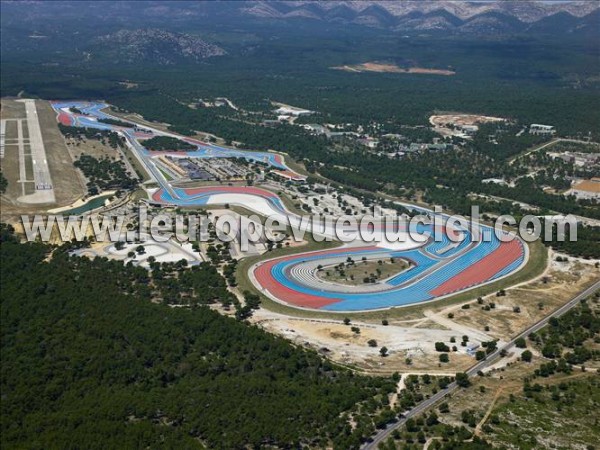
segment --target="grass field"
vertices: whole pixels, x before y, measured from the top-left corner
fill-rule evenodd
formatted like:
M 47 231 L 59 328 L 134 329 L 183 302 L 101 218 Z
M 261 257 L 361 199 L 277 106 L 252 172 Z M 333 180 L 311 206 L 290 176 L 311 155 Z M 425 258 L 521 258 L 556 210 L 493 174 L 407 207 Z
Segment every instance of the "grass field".
M 276 192 L 284 205 L 289 211 L 298 215 L 303 215 L 308 213 L 297 206 L 293 199 L 290 198 L 288 194 L 281 192 L 282 193 Z
M 25 194 L 29 194 L 33 192 L 35 188 L 33 181 L 33 170 L 29 147 L 26 140 L 23 144 L 26 180 L 31 180 L 31 183 L 21 183 L 19 144 L 18 140 L 20 127 L 23 139 L 27 133 L 27 126 L 26 113 L 24 103 L 17 102 L 13 100 L 2 99 L 1 104 L 1 119 L 7 120 L 5 131 L 5 153 L 4 157 L 1 161 L 3 176 L 7 179 L 8 183 L 7 189 L 3 197 L 3 208 L 6 207 L 10 209 L 10 204 L 15 203 L 17 198 Z
M 13 99 L 1 99 L 0 102 L 1 106 L 0 111 L 0 117 L 3 119 L 8 119 L 23 118 L 26 116 L 25 107 L 24 103 L 14 101 Z
M 375 277 L 380 280 L 385 279 L 402 271 L 407 269 L 411 265 L 407 261 L 400 258 L 395 258 L 393 262 L 389 259 L 381 259 L 381 264 L 377 261 L 356 261 L 354 265 L 344 267 L 343 272 L 337 271 L 333 266 L 325 267 L 316 275 L 320 278 L 327 281 L 351 285 L 359 285 L 364 284 L 364 277 Z
M 129 146 L 125 145 L 124 147 L 123 153 L 127 159 L 134 168 L 140 177 L 141 183 L 151 180 L 151 178 L 146 169 L 140 161 L 134 156 L 133 152 Z
M 51 173 L 55 191 L 57 205 L 66 205 L 70 204 L 86 193 L 85 187 L 81 183 L 77 170 L 73 165 L 73 161 L 66 147 L 63 136 L 59 130 L 57 124 L 55 112 L 47 101 L 41 101 L 37 100 L 36 105 L 50 172 Z
M 169 181 L 173 180 L 173 177 L 164 170 L 162 168 L 158 167 L 158 169 L 168 182 Z
M 306 170 L 303 164 L 297 162 L 291 157 L 287 154 L 282 152 L 275 152 L 283 155 L 285 164 L 293 171 L 299 174 L 306 176 L 312 176 Z
M 72 156 L 75 159 L 79 158 L 82 154 L 91 156 L 97 159 L 108 158 L 113 159 L 118 157 L 117 151 L 112 147 L 103 143 L 97 139 L 88 139 L 84 137 L 73 139 L 69 138 L 65 140 Z
M 23 195 L 23 188 L 20 182 L 19 147 L 15 144 L 7 144 L 5 147 L 5 155 L 1 163 L 3 176 L 7 179 L 8 183 L 6 191 L 3 195 L 3 206 L 6 206 L 8 202 L 14 202 L 19 196 Z M 6 138 L 10 140 L 9 136 L 15 136 L 7 131 Z

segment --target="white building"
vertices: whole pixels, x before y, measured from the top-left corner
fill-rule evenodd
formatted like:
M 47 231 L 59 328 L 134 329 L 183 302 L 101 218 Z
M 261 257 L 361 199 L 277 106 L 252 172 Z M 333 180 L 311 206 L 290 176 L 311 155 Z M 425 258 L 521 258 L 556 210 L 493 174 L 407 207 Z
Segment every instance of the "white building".
M 531 124 L 529 129 L 529 133 L 531 134 L 538 135 L 553 135 L 557 132 L 556 131 L 553 126 L 540 124 Z
M 286 107 L 282 106 L 275 110 L 275 113 L 279 115 L 286 115 L 297 116 L 313 114 L 313 111 L 298 108 L 290 107 Z
M 325 126 L 318 124 L 303 124 L 302 127 L 311 132 L 315 134 L 324 134 L 328 135 L 329 131 Z
M 501 185 L 508 185 L 508 184 L 504 179 L 496 178 L 487 178 L 489 179 L 484 179 L 483 178 L 482 183 L 488 184 L 491 183 Z

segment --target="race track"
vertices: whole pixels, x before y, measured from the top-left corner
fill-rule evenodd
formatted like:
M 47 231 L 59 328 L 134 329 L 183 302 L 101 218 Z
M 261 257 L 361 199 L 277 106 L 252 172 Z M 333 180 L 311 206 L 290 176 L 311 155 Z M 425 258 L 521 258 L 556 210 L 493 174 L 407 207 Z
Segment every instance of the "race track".
M 249 275 L 256 288 L 271 299 L 294 307 L 333 311 L 362 311 L 404 306 L 431 301 L 471 289 L 513 274 L 525 264 L 528 256 L 526 246 L 518 237 L 506 242 L 495 234 L 492 228 L 482 225 L 477 235 L 469 228 L 455 226 L 438 229 L 443 237 L 438 241 L 433 240 L 436 224 L 420 224 L 419 231 L 431 235 L 428 239 L 417 241 L 409 239 L 401 243 L 354 242 L 331 250 L 301 253 L 260 262 L 251 268 Z M 153 158 L 163 154 L 193 158 L 219 158 L 236 157 L 269 164 L 280 174 L 292 180 L 300 180 L 304 178 L 287 167 L 281 155 L 268 152 L 252 152 L 226 148 L 140 125 L 142 131 L 105 124 L 96 120 L 100 118 L 118 119 L 102 112 L 109 105 L 92 102 L 53 102 L 59 122 L 65 125 L 86 127 L 116 131 L 126 139 L 130 147 L 160 186 L 152 195 L 152 201 L 166 205 L 195 206 L 232 204 L 242 206 L 261 215 L 286 219 L 293 228 L 300 228 L 302 218 L 288 210 L 276 194 L 268 190 L 252 186 L 216 186 L 183 189 L 172 186 L 156 167 Z M 364 257 L 367 261 L 400 258 L 411 262 L 410 268 L 376 283 L 367 283 L 354 286 L 325 281 L 317 275 L 319 267 L 346 263 L 348 258 L 358 262 Z M 183 152 L 150 152 L 143 147 L 143 139 L 150 135 L 175 137 L 198 146 L 196 150 Z M 320 235 L 332 237 L 334 230 L 326 228 L 319 230 Z M 459 233 L 463 238 L 458 242 L 453 242 L 448 235 Z M 404 206 L 432 214 L 431 212 L 411 205 Z M 70 107 L 76 107 L 82 114 L 71 112 Z M 508 236 L 507 232 L 501 232 L 501 237 Z

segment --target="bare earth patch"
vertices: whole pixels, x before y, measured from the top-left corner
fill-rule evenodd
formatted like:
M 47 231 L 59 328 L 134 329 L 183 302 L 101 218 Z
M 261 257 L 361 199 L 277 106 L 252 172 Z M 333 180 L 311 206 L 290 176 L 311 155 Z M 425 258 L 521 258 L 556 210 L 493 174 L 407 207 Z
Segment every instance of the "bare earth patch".
M 464 127 L 471 127 L 486 123 L 501 122 L 505 122 L 507 119 L 497 117 L 473 114 L 454 113 L 456 114 L 442 114 L 430 116 L 429 120 L 430 124 L 434 127 L 434 131 L 444 136 L 459 136 L 463 134 Z
M 410 372 L 426 370 L 433 372 L 454 373 L 465 369 L 473 363 L 473 358 L 461 352 L 450 352 L 450 363 L 439 363 L 439 353 L 434 350 L 435 342 L 441 341 L 449 343 L 452 336 L 457 336 L 457 332 L 439 327 L 433 328 L 422 328 L 412 327 L 409 323 L 382 325 L 381 323 L 352 321 L 347 326 L 343 322 L 343 315 L 336 319 L 312 319 L 291 317 L 261 308 L 254 313 L 253 321 L 264 329 L 284 337 L 298 345 L 310 346 L 332 360 L 371 373 L 390 374 L 394 372 Z M 385 346 L 388 350 L 388 354 L 385 358 L 380 355 L 380 349 Z
M 136 88 L 139 86 L 138 83 L 133 82 L 129 81 L 125 80 L 127 81 L 120 81 L 119 84 L 123 86 L 127 89 L 131 89 Z
M 594 266 L 594 261 L 584 261 L 573 258 L 565 263 L 552 262 L 544 277 L 528 284 L 511 288 L 506 290 L 506 295 L 498 297 L 493 294 L 485 297 L 482 305 L 472 301 L 469 309 L 463 309 L 459 306 L 452 311 L 454 315 L 453 321 L 460 324 L 474 326 L 483 331 L 485 327 L 489 327 L 488 334 L 498 339 L 506 340 L 515 335 L 521 330 L 540 320 L 554 310 L 561 306 L 585 287 L 597 280 L 597 270 Z M 495 307 L 486 310 L 491 303 Z
M 357 73 L 365 72 L 388 73 L 411 74 L 423 74 L 436 75 L 451 76 L 456 74 L 456 72 L 452 70 L 442 69 L 437 69 L 418 67 L 403 68 L 394 64 L 373 62 L 360 63 L 362 64 L 337 66 L 330 68 L 337 70 L 341 70 L 349 72 L 359 72 Z

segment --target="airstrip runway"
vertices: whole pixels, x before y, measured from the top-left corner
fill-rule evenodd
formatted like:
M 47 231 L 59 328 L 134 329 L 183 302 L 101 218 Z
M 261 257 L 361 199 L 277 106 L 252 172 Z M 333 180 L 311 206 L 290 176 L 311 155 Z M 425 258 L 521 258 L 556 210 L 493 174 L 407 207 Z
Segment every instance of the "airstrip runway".
M 38 117 L 35 101 L 31 99 L 17 100 L 25 104 L 26 118 L 2 119 L 0 126 L 0 158 L 4 158 L 7 146 L 17 146 L 18 154 L 19 177 L 17 182 L 21 184 L 21 195 L 16 199 L 22 204 L 50 204 L 56 201 L 54 189 L 46 156 L 46 152 Z M 8 125 L 16 129 L 16 133 L 7 134 Z

